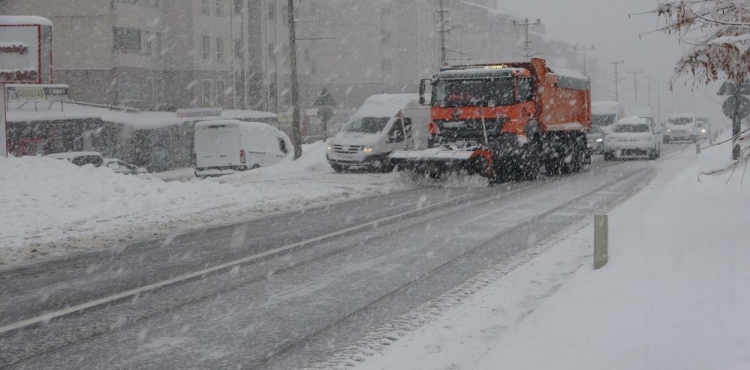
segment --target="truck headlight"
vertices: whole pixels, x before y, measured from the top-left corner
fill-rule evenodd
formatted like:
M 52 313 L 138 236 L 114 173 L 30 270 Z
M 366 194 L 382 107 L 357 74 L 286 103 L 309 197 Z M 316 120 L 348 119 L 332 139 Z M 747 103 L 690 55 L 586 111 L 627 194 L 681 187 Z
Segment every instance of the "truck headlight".
M 701 130 L 702 133 L 706 133 L 706 130 L 704 129 Z
M 362 150 L 362 152 L 368 154 L 368 153 L 372 153 L 373 149 L 374 148 L 368 147 L 364 147 Z
M 327 152 L 329 152 L 329 153 L 333 152 L 333 148 L 332 145 L 328 145 L 330 146 L 327 146 Z
M 594 141 L 598 142 L 602 142 L 605 141 L 601 138 L 598 138 Z

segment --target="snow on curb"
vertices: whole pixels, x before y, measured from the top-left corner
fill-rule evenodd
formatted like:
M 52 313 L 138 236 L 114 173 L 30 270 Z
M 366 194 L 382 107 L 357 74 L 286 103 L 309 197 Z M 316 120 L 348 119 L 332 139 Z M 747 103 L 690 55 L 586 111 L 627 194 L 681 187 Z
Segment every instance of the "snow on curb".
M 105 168 L 77 167 L 65 161 L 41 157 L 0 158 L 0 206 L 4 210 L 0 216 L 0 265 L 51 255 L 61 255 L 72 251 L 99 248 L 140 240 L 166 236 L 182 230 L 238 222 L 270 213 L 304 208 L 314 205 L 408 189 L 408 184 L 398 184 L 393 174 L 335 174 L 326 162 L 324 143 L 305 145 L 303 157 L 296 161 L 286 160 L 278 165 L 220 178 L 182 182 L 165 182 L 152 176 L 130 176 L 117 174 Z

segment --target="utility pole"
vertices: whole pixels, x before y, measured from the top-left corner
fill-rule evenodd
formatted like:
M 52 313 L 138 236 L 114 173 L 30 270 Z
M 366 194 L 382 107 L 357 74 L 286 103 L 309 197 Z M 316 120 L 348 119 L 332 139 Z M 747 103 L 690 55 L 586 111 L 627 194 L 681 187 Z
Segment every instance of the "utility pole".
M 627 73 L 634 76 L 634 92 L 635 102 L 635 106 L 638 106 L 638 90 L 639 86 L 638 85 L 637 76 L 643 72 L 641 71 L 636 71 L 634 70 Z
M 530 23 L 529 19 L 525 19 L 524 23 L 520 23 L 514 20 L 514 25 L 520 27 L 525 27 L 524 55 L 526 58 L 530 58 L 532 56 L 530 52 L 530 45 L 532 42 L 529 37 L 529 27 L 535 25 L 541 25 L 540 19 L 537 19 L 535 23 Z
M 647 80 L 647 106 L 650 107 L 651 105 L 651 82 L 654 78 L 651 76 L 647 75 L 643 78 Z
M 615 86 L 615 101 L 619 102 L 619 83 L 620 81 L 618 67 L 620 64 L 624 64 L 624 60 L 619 60 L 621 61 L 614 61 L 609 63 L 614 65 L 615 79 L 614 78 Z
M 302 154 L 301 141 L 300 119 L 299 94 L 299 87 L 297 71 L 296 29 L 294 13 L 294 0 L 288 0 L 288 19 L 290 54 L 290 68 L 291 90 L 291 102 L 293 110 L 292 117 L 292 140 L 294 148 L 294 159 L 300 158 Z
M 446 35 L 450 32 L 446 25 L 447 21 L 446 19 L 446 15 L 448 11 L 445 7 L 444 0 L 438 0 L 438 9 L 437 11 L 440 23 L 438 33 L 439 33 L 440 51 L 440 67 L 445 66 L 447 61 L 447 54 Z
M 587 65 L 587 51 L 596 49 L 595 48 L 594 44 L 589 46 L 584 46 L 578 47 L 580 46 L 576 46 L 572 49 L 575 51 L 582 51 L 583 53 L 583 73 L 588 76 Z

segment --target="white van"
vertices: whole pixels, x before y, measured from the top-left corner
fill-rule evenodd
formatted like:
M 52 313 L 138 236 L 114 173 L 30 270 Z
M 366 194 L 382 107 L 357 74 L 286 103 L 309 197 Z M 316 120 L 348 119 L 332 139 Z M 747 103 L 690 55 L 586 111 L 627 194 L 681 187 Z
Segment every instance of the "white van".
M 604 135 L 609 134 L 615 124 L 625 117 L 625 113 L 621 103 L 612 101 L 599 101 L 597 102 L 592 102 L 592 109 L 591 107 L 592 115 L 591 120 L 592 126 L 598 126 Z
M 691 141 L 696 142 L 700 137 L 700 130 L 697 126 L 697 116 L 692 113 L 677 113 L 668 115 L 665 123 L 663 135 L 664 144 L 673 141 Z
M 370 96 L 362 106 L 350 119 L 344 127 L 328 144 L 326 157 L 332 168 L 338 172 L 351 169 L 366 169 L 378 172 L 390 171 L 392 166 L 388 156 L 395 150 L 418 149 L 427 149 L 429 135 L 427 128 L 430 118 L 430 108 L 419 105 L 419 96 L 415 94 L 384 94 Z
M 199 122 L 195 126 L 194 151 L 196 166 L 195 177 L 217 176 L 276 164 L 285 158 L 292 148 L 291 141 L 285 133 L 268 124 L 256 122 L 245 122 L 237 120 L 216 120 Z

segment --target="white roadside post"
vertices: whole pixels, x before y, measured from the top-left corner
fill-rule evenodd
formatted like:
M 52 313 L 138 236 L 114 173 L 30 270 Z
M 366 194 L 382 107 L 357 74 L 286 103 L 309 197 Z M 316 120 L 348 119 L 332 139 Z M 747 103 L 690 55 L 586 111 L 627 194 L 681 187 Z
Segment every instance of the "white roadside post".
M 595 215 L 594 225 L 595 223 L 594 242 L 594 268 L 595 270 L 600 268 L 607 264 L 608 260 L 608 215 Z
M 7 137 L 6 114 L 7 109 L 6 102 L 6 91 L 5 84 L 0 83 L 0 156 L 6 157 L 8 156 L 7 145 Z

